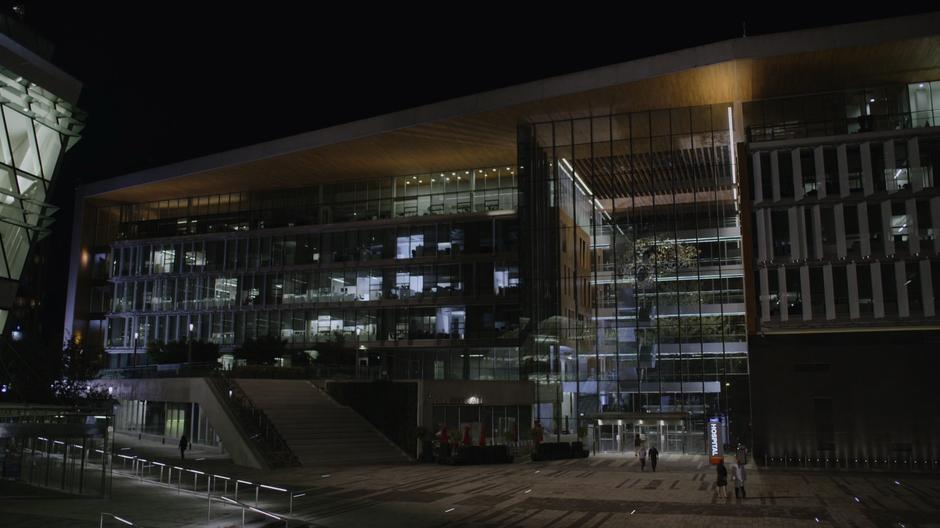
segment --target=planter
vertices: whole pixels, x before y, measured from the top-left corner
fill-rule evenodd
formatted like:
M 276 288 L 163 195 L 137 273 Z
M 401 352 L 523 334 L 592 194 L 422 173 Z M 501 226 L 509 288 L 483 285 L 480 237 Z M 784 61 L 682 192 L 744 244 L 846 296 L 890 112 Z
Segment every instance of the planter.
M 497 464 L 512 463 L 513 457 L 509 454 L 508 447 L 504 445 L 496 445 L 494 446 L 462 446 L 458 447 L 452 456 L 443 456 L 439 458 L 439 463 L 453 465 L 468 465 Z
M 532 454 L 532 461 L 558 460 L 561 459 L 584 458 L 588 456 L 588 451 L 583 448 L 582 442 L 558 442 L 554 443 L 540 443 Z

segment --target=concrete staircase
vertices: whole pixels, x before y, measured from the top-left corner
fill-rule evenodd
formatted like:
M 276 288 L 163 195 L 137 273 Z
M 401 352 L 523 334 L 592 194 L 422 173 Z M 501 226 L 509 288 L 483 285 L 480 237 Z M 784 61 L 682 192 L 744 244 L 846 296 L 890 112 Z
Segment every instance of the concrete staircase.
M 304 380 L 254 379 L 237 379 L 237 383 L 248 398 L 267 415 L 303 466 L 310 467 L 324 467 L 367 464 L 401 464 L 411 461 L 408 457 L 361 416 L 350 408 L 340 405 L 314 385 Z

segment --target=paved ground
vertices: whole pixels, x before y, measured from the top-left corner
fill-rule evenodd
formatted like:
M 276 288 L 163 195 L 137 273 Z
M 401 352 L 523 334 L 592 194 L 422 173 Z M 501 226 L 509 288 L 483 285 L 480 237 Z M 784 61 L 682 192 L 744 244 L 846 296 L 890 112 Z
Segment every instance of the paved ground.
M 363 527 L 396 526 L 440 528 L 513 526 L 537 528 L 667 526 L 836 526 L 859 527 L 888 526 L 940 526 L 940 475 L 769 470 L 750 468 L 747 500 L 717 500 L 714 490 L 714 469 L 704 463 L 704 457 L 662 455 L 658 472 L 641 472 L 634 457 L 598 456 L 577 460 L 490 466 L 450 467 L 431 465 L 379 466 L 348 468 L 309 468 L 264 472 L 241 468 L 214 453 L 195 451 L 182 466 L 247 481 L 292 489 L 296 497 L 289 526 Z M 211 523 L 207 524 L 207 497 L 203 480 L 198 493 L 186 493 L 191 473 L 184 473 L 184 492 L 177 491 L 178 479 L 170 486 L 157 483 L 156 468 L 150 467 L 142 480 L 115 473 L 112 499 L 80 499 L 18 493 L 0 500 L 3 526 L 97 526 L 100 511 L 110 511 L 146 527 L 181 526 L 239 526 L 241 509 L 216 505 Z M 179 464 L 178 453 L 172 446 L 138 446 L 121 452 Z M 280 514 L 288 513 L 287 493 L 261 488 L 259 507 Z M 254 486 L 242 484 L 239 499 L 254 506 Z M 263 516 L 247 512 L 248 523 L 261 527 Z M 225 494 L 220 479 L 215 494 L 234 497 L 231 485 Z M 104 526 L 122 526 L 116 520 Z

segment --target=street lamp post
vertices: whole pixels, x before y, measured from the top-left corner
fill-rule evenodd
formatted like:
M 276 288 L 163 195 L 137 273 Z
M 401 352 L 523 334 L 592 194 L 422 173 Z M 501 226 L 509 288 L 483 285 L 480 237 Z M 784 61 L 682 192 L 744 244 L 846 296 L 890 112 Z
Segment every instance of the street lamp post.
M 193 323 L 189 322 L 188 329 L 189 332 L 187 342 L 188 340 L 188 350 L 187 363 L 192 363 L 192 332 L 194 327 Z
M 132 360 L 133 366 L 137 366 L 138 363 L 137 358 L 137 349 L 138 345 L 139 333 L 135 331 L 134 335 L 133 348 Z

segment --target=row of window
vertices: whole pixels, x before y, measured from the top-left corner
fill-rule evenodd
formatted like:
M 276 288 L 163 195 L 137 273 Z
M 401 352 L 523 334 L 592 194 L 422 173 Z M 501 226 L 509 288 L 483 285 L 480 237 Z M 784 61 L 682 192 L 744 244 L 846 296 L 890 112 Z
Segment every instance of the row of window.
M 111 312 L 193 310 L 245 307 L 275 306 L 297 304 L 357 302 L 401 299 L 427 299 L 455 296 L 511 296 L 517 292 L 519 285 L 518 265 L 490 262 L 427 265 L 379 269 L 362 269 L 327 271 L 303 271 L 280 273 L 229 275 L 225 276 L 199 275 L 114 282 Z
M 896 140 L 883 143 L 868 143 L 756 152 L 751 160 L 753 179 L 750 198 L 756 203 L 792 199 L 899 191 L 903 189 L 919 190 L 935 186 L 933 168 L 940 165 L 940 138 L 913 138 L 909 140 Z M 870 167 L 870 190 L 866 182 L 866 164 Z
M 460 305 L 455 306 L 392 308 L 382 310 L 366 309 L 329 309 L 254 311 L 221 311 L 176 315 L 108 316 L 106 343 L 112 348 L 140 348 L 153 341 L 162 342 L 180 341 L 188 339 L 209 341 L 223 345 L 238 345 L 246 340 L 268 335 L 280 338 L 295 346 L 342 340 L 347 343 L 356 342 L 411 340 L 473 340 L 517 339 L 519 312 L 516 305 Z
M 379 178 L 349 183 L 327 184 L 305 188 L 231 193 L 98 208 L 96 212 L 96 243 L 103 246 L 114 240 L 266 229 L 280 227 L 348 222 L 388 218 L 511 210 L 516 208 L 516 172 L 514 167 L 465 170 L 434 174 Z
M 817 321 L 855 319 L 935 317 L 937 309 L 937 301 L 940 297 L 940 260 L 919 260 L 845 265 L 766 268 L 758 271 L 757 280 L 762 320 L 779 322 L 812 320 Z
M 110 276 L 115 277 L 175 273 L 196 273 L 235 270 L 239 271 L 309 265 L 317 266 L 338 263 L 363 262 L 378 260 L 399 260 L 428 257 L 445 257 L 510 252 L 517 249 L 519 237 L 518 222 L 512 218 L 494 220 L 344 231 L 340 232 L 237 238 L 120 246 L 113 248 L 111 256 Z
M 896 85 L 839 92 L 799 96 L 747 102 L 743 103 L 743 117 L 749 141 L 766 141 L 795 138 L 829 136 L 883 130 L 936 126 L 940 120 L 940 81 L 923 81 L 904 85 Z
M 878 202 L 866 202 L 831 205 L 793 206 L 786 209 L 759 209 L 755 214 L 759 261 L 784 262 L 810 258 L 832 260 L 842 258 L 857 259 L 870 256 L 911 255 L 936 252 L 940 247 L 936 243 L 938 226 L 934 224 L 940 219 L 940 198 L 910 198 Z

